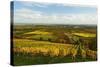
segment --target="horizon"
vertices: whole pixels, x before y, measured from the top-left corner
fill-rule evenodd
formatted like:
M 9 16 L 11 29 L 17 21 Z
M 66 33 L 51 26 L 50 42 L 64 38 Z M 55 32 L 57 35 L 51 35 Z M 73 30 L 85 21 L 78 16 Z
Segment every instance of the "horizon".
M 97 24 L 49 24 L 43 23 L 45 24 L 41 23 L 42 24 L 38 23 L 15 23 L 12 25 L 27 25 L 25 24 L 30 25 L 46 25 L 44 26 L 48 25 L 46 26 L 51 25 L 49 26 L 54 25 L 67 25 L 65 26 L 69 25 L 73 25 L 71 26 L 75 25 L 78 26 L 76 25 L 80 26 L 84 25 L 82 26 L 97 26 Z

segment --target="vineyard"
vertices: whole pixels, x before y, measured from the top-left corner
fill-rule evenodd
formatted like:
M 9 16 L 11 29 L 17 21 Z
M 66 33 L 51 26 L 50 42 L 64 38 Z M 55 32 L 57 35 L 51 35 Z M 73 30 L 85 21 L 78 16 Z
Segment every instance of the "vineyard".
M 20 27 L 15 26 L 13 34 L 13 51 L 14 65 L 19 65 L 40 64 L 44 64 L 59 63 L 63 63 L 76 62 L 93 61 L 97 60 L 97 52 L 96 35 L 96 31 L 93 30 L 96 28 L 90 28 L 90 30 L 88 32 L 84 30 L 88 29 L 84 27 L 84 29 L 82 28 L 84 32 L 80 32 L 80 29 L 74 29 L 74 32 L 72 32 L 73 30 L 73 28 L 68 27 L 68 29 L 64 27 L 60 28 L 58 27 L 60 26 L 54 27 L 56 26 L 51 27 L 53 26 L 48 27 L 42 26 L 35 26 L 37 27 L 29 26 L 28 28 L 27 24 L 26 26 Z M 25 27 L 27 26 L 27 28 Z
M 62 44 L 54 43 L 50 43 L 46 42 L 48 43 L 43 42 L 29 41 L 22 39 L 23 40 L 19 39 L 14 41 L 16 42 L 14 43 L 18 42 L 16 43 L 20 43 L 18 44 L 17 45 L 14 49 L 14 51 L 16 54 L 21 53 L 28 54 L 32 54 L 33 56 L 38 54 L 39 55 L 40 54 L 44 56 L 53 56 L 51 57 L 56 56 L 67 56 L 72 55 L 70 56 L 75 57 L 78 53 L 77 46 L 72 45 L 68 44 Z M 96 52 L 91 50 L 81 50 L 81 56 L 84 58 L 86 58 L 86 54 L 87 55 L 94 59 L 96 58 Z M 22 44 L 24 45 L 21 45 Z

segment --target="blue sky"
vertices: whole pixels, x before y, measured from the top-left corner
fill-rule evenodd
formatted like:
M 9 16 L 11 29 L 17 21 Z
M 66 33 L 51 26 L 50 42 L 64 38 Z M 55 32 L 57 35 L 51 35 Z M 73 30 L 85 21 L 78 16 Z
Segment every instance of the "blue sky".
M 87 6 L 77 5 L 65 4 L 49 3 L 43 3 L 31 2 L 19 1 L 15 1 L 14 4 L 14 23 L 38 23 L 43 24 L 41 23 L 48 24 L 55 24 L 53 23 L 58 24 L 97 24 L 97 8 L 94 6 Z

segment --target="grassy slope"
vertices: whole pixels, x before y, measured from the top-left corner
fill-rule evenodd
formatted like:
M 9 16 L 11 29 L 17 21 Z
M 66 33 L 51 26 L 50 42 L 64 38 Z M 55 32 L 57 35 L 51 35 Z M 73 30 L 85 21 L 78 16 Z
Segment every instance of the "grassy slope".
M 88 57 L 89 58 L 83 59 L 81 57 L 77 57 L 76 60 L 77 61 L 73 61 L 71 57 L 57 57 L 43 56 L 31 56 L 27 55 L 29 56 L 25 55 L 24 56 L 22 55 L 19 56 L 14 56 L 14 65 L 18 66 L 19 65 L 28 65 L 41 64 L 47 64 L 60 63 L 67 63 L 71 62 L 69 63 L 76 62 L 81 62 L 90 61 L 94 61 L 94 60 Z
M 94 60 L 89 58 L 83 59 L 81 57 L 77 57 L 76 60 L 77 61 L 73 61 L 71 57 L 70 56 L 68 57 L 58 57 L 60 56 L 56 57 L 44 56 L 41 55 L 37 56 L 26 55 L 28 54 L 25 55 L 24 53 L 24 55 L 22 54 L 18 56 L 16 55 L 14 55 L 14 65 L 27 65 L 40 64 L 45 64 L 58 63 L 63 63 L 74 62 L 87 61 L 94 61 Z M 14 43 L 15 43 L 14 47 L 16 48 L 17 47 L 41 47 L 48 46 L 50 47 L 53 46 L 51 47 L 56 46 L 64 47 L 69 46 L 73 46 L 69 44 L 66 44 L 54 43 L 43 41 L 37 41 L 33 40 L 21 39 L 14 39 Z
M 73 46 L 70 44 L 66 44 L 58 43 L 54 43 L 46 41 L 38 41 L 34 40 L 22 39 L 14 39 L 14 41 L 13 41 L 15 45 L 13 46 L 16 47 L 31 47 L 42 46 L 40 47 L 47 46 L 55 46 L 53 45 L 58 46 Z

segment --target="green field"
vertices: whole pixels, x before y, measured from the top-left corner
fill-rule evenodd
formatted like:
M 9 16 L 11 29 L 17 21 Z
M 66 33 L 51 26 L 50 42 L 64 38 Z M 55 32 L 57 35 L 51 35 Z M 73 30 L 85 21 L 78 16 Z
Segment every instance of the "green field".
M 13 44 L 13 65 L 25 65 L 42 64 L 46 64 L 61 63 L 78 62 L 92 61 L 96 61 L 97 59 L 97 42 L 96 26 L 79 26 L 79 28 L 73 28 L 76 26 L 66 25 L 53 25 L 48 26 L 44 25 L 14 25 L 13 32 L 13 40 L 12 38 Z

